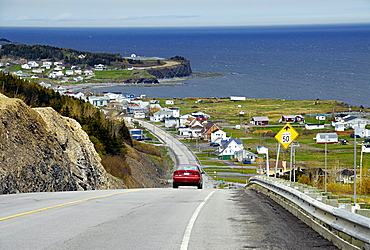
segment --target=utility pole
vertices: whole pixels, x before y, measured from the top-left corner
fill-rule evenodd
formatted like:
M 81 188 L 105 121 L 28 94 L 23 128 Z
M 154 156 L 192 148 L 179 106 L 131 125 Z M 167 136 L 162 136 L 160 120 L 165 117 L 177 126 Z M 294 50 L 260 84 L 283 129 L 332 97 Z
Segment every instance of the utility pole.
M 280 148 L 280 145 L 282 144 L 278 143 L 277 157 L 276 161 L 275 170 L 275 175 L 274 175 L 276 179 L 277 175 L 278 164 L 279 160 Z
M 327 147 L 328 137 L 326 134 L 325 139 L 325 153 L 324 168 L 324 172 L 325 170 L 324 175 L 325 175 L 324 178 L 324 191 L 327 192 Z
M 290 155 L 290 172 L 289 170 L 290 175 L 288 176 L 290 176 L 289 180 L 291 183 L 292 179 L 292 158 L 293 154 L 292 156 L 293 148 L 293 146 L 291 146 L 291 148 L 290 152 L 291 150 Z
M 356 181 L 357 177 L 356 172 L 357 167 L 356 160 L 357 162 L 356 157 L 356 137 L 355 128 L 354 131 L 354 203 L 356 204 L 357 197 L 356 196 L 356 191 L 357 193 L 356 187 L 356 183 L 357 185 Z

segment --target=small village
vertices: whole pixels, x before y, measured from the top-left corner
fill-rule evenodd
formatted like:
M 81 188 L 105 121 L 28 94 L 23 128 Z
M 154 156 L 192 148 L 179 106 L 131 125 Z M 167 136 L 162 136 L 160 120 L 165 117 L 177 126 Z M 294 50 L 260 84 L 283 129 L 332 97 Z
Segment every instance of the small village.
M 143 95 L 137 97 L 131 94 L 113 93 L 104 93 L 97 95 L 88 92 L 82 93 L 73 93 L 60 86 L 54 90 L 66 95 L 84 100 L 99 108 L 106 114 L 107 118 L 119 120 L 125 120 L 134 139 L 148 143 L 153 143 L 153 139 L 141 128 L 137 128 L 133 120 L 138 119 L 145 119 L 162 127 L 169 131 L 182 141 L 199 143 L 204 148 L 196 147 L 195 151 L 199 153 L 203 151 L 211 152 L 218 161 L 229 161 L 243 165 L 254 165 L 258 174 L 264 174 L 268 171 L 270 176 L 287 176 L 291 171 L 292 164 L 287 160 L 280 160 L 277 165 L 275 159 L 269 159 L 271 167 L 267 171 L 266 156 L 266 151 L 262 150 L 266 145 L 250 146 L 247 141 L 241 138 L 231 136 L 238 131 L 246 131 L 252 128 L 258 131 L 265 131 L 272 132 L 272 127 L 280 127 L 284 124 L 289 123 L 305 131 L 310 131 L 313 135 L 310 143 L 321 144 L 329 144 L 348 145 L 350 140 L 356 136 L 357 142 L 361 147 L 361 154 L 370 152 L 370 131 L 367 127 L 370 123 L 367 113 L 338 113 L 333 120 L 332 114 L 314 114 L 309 117 L 299 114 L 283 114 L 278 119 L 265 116 L 251 116 L 250 119 L 238 124 L 215 121 L 211 114 L 201 111 L 197 107 L 206 101 L 201 99 L 191 99 L 194 110 L 184 114 L 180 107 L 184 106 L 184 100 L 176 99 L 150 99 Z M 335 170 L 343 173 L 335 179 L 344 183 L 353 182 L 353 169 L 345 168 Z M 232 96 L 224 100 L 233 103 L 240 109 L 246 98 Z M 245 110 L 240 110 L 237 116 L 243 116 Z M 303 166 L 295 169 L 304 170 Z M 270 153 L 275 150 L 270 148 Z M 275 155 L 271 153 L 270 157 Z M 308 118 L 311 122 L 306 121 Z
M 95 76 L 94 71 L 100 71 L 108 69 L 102 64 L 95 65 L 95 67 L 91 69 L 82 69 L 77 66 L 73 66 L 68 69 L 67 70 L 63 62 L 58 62 L 44 61 L 40 62 L 32 61 L 28 61 L 20 65 L 20 69 L 12 72 L 19 77 L 24 78 L 28 78 L 32 80 L 41 79 L 43 75 L 47 74 L 46 75 L 49 79 L 54 80 L 59 80 L 60 83 L 75 82 L 81 82 L 94 76 Z M 9 67 L 12 65 L 9 63 L 0 63 L 0 67 Z M 84 55 L 80 54 L 78 58 L 84 58 Z M 43 83 L 41 84 L 52 87 L 50 84 Z

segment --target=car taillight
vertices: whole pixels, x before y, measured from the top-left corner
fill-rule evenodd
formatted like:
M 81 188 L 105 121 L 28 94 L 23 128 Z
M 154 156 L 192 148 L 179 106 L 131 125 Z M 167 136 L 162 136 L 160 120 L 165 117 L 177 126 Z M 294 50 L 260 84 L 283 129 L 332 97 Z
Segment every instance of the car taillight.
M 199 172 L 193 172 L 193 175 L 198 176 L 200 176 Z
M 175 171 L 174 174 L 174 176 L 181 176 L 182 174 L 182 172 L 180 171 Z

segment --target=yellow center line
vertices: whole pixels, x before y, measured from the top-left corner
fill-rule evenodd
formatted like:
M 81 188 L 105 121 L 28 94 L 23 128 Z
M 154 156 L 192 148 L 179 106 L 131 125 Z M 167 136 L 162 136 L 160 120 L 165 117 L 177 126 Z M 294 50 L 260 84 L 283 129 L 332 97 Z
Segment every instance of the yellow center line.
M 116 193 L 99 196 L 93 197 L 75 201 L 64 203 L 48 207 L 35 210 L 17 214 L 5 217 L 0 218 L 0 222 L 18 217 L 24 216 L 40 212 L 56 208 L 65 206 L 82 202 L 97 199 L 104 198 L 116 195 L 133 192 L 141 191 L 142 189 L 140 190 L 132 190 Z

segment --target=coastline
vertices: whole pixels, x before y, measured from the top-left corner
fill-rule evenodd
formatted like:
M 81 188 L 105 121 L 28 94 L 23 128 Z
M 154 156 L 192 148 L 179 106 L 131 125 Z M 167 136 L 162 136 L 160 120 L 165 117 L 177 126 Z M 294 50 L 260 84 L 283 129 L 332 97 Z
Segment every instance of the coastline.
M 152 84 L 137 84 L 129 83 L 131 84 L 125 83 L 85 83 L 77 84 L 65 85 L 61 85 L 61 86 L 69 91 L 73 92 L 77 91 L 93 89 L 97 89 L 107 87 L 113 87 L 117 86 L 126 87 L 134 87 L 132 86 L 139 87 L 146 87 L 163 86 L 167 86 L 182 85 L 187 83 L 181 82 L 175 82 L 169 83 L 171 82 L 164 82 L 166 83 Z
M 176 78 L 164 79 L 158 79 L 159 83 L 152 84 L 144 83 L 137 84 L 135 83 L 109 82 L 111 83 L 78 83 L 66 85 L 60 85 L 69 91 L 73 92 L 77 91 L 93 89 L 97 89 L 107 87 L 114 87 L 118 86 L 123 87 L 148 87 L 165 86 L 169 86 L 186 85 L 187 83 L 183 81 L 190 79 L 213 78 L 217 77 L 221 77 L 225 75 L 231 73 L 211 73 L 197 72 L 193 72 L 193 74 L 187 77 Z

